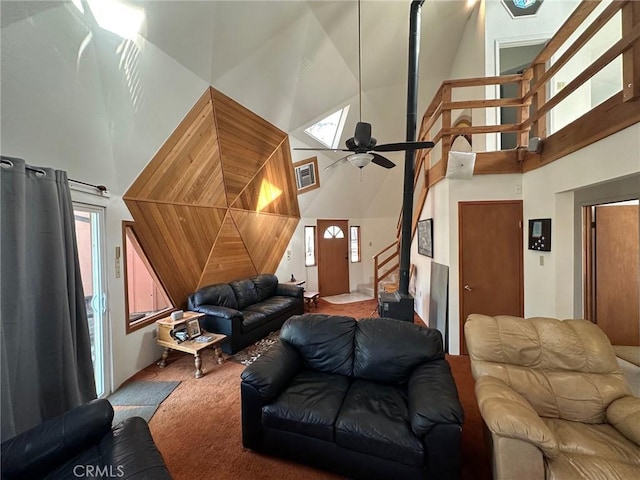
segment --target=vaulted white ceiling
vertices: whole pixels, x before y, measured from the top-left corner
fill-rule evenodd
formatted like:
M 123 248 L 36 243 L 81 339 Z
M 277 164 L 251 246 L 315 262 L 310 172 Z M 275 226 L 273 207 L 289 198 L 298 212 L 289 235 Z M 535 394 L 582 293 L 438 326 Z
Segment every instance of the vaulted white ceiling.
M 336 1 L 153 1 L 121 1 L 143 9 L 145 19 L 140 34 L 144 42 L 170 57 L 201 80 L 224 93 L 288 133 L 293 146 L 321 146 L 302 132 L 304 128 L 347 104 L 351 105 L 341 142 L 352 136 L 359 115 L 357 2 L 352 0 Z M 407 69 L 410 1 L 367 1 L 361 7 L 362 69 L 362 119 L 371 123 L 379 143 L 405 140 Z M 100 72 L 104 103 L 100 110 L 107 109 L 111 134 L 126 124 L 122 118 L 134 105 L 120 105 L 109 80 L 115 74 L 107 66 L 114 43 L 103 39 L 104 35 L 97 31 L 87 3 L 83 2 L 85 13 L 80 15 L 71 2 L 1 1 L 3 41 L 22 43 L 21 35 L 41 35 L 43 46 L 52 38 L 69 37 L 69 52 L 61 51 L 56 43 L 52 48 L 62 57 L 76 58 L 76 64 L 92 49 Z M 470 12 L 467 0 L 426 0 L 421 15 L 419 114 L 423 112 L 441 81 L 447 78 Z M 350 215 L 363 214 L 389 173 L 401 177 L 400 167 L 389 171 L 373 166 L 364 174 L 354 169 L 342 169 L 338 175 L 331 171 L 323 173 L 325 186 L 332 181 L 335 187 L 348 190 L 350 185 L 366 182 Z M 120 189 L 124 189 L 142 168 L 131 161 L 131 152 L 144 149 L 133 139 L 113 144 L 114 168 L 120 178 Z M 13 45 L 3 57 L 3 69 L 12 69 L 20 54 L 18 45 Z M 318 156 L 321 170 L 339 157 L 338 153 Z M 303 213 L 313 211 L 311 194 L 301 197 Z M 19 22 L 38 27 L 15 29 L 16 34 L 3 32 Z M 402 165 L 403 154 L 389 154 L 389 158 Z M 294 161 L 308 157 L 308 153 L 294 152 Z M 153 87 L 148 81 L 144 86 L 148 98 Z M 80 21 L 70 27 L 70 18 L 80 16 Z M 82 38 L 86 34 L 91 41 L 85 45 Z M 149 119 L 149 128 L 159 120 Z M 147 55 L 143 47 L 137 55 Z M 29 52 L 25 52 L 25 62 L 29 61 Z M 167 102 L 178 101 L 165 96 Z M 36 73 L 38 65 L 29 68 Z M 141 88 L 134 83 L 129 88 Z

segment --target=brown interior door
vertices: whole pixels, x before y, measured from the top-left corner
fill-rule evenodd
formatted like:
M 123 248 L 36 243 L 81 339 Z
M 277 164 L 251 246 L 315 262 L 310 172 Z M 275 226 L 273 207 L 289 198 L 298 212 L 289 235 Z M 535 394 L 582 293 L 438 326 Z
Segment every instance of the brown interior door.
M 594 257 L 595 273 L 595 319 L 591 319 L 606 333 L 613 345 L 640 345 L 639 283 L 640 279 L 639 265 L 640 261 L 639 234 L 639 205 L 605 205 L 595 207 Z
M 317 220 L 318 252 L 318 275 L 319 291 L 321 296 L 330 296 L 350 292 L 349 283 L 349 232 L 347 220 Z
M 522 212 L 522 201 L 498 201 L 494 202 L 459 202 L 459 265 L 460 331 L 461 353 L 468 354 L 464 334 L 464 324 L 468 316 L 473 313 L 492 315 L 502 314 L 520 316 L 524 315 Z

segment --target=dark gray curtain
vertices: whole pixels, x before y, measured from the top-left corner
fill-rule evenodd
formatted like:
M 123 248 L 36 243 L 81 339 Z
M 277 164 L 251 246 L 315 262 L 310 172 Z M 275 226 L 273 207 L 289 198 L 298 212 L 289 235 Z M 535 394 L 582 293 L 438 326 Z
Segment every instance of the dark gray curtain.
M 1 157 L 0 216 L 1 234 L 0 253 L 1 289 L 0 355 L 1 435 L 4 440 L 96 397 L 88 324 L 77 251 L 73 208 L 66 173 L 58 170 L 29 166 L 21 159 Z

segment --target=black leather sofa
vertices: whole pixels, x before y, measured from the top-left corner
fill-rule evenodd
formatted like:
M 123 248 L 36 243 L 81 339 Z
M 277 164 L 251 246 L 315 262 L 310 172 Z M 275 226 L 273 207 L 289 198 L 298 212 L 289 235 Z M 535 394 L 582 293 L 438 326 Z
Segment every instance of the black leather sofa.
M 88 478 L 111 478 L 145 480 L 166 480 L 171 478 L 160 453 L 157 449 L 145 420 L 139 417 L 129 418 L 112 428 L 113 408 L 107 399 L 99 399 L 73 409 L 60 416 L 48 420 L 2 443 L 1 448 L 1 480 L 69 479 Z
M 352 478 L 361 479 L 456 479 L 460 477 L 461 446 L 461 430 L 464 416 L 450 368 L 444 354 L 441 334 L 438 330 L 388 318 L 354 319 L 349 317 L 314 314 L 293 316 L 282 327 L 279 342 L 243 371 L 241 387 L 242 437 L 245 448 L 296 460 Z
M 222 344 L 222 350 L 226 353 L 232 354 L 261 339 L 271 332 L 279 329 L 290 316 L 304 313 L 303 288 L 295 285 L 279 283 L 277 277 L 272 274 L 261 274 L 245 279 L 237 280 L 227 283 L 211 285 L 202 288 L 188 297 L 188 306 L 189 310 L 206 314 L 200 323 L 203 328 L 209 332 L 225 334 L 229 338 Z

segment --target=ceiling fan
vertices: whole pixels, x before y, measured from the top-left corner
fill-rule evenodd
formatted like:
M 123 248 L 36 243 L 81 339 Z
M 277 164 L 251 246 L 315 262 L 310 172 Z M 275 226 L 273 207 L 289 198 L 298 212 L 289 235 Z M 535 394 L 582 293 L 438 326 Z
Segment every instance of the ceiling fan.
M 354 135 L 345 141 L 346 149 L 334 148 L 294 148 L 294 150 L 302 150 L 347 152 L 351 153 L 330 164 L 325 170 L 347 162 L 361 169 L 371 162 L 388 169 L 395 167 L 393 162 L 376 152 L 389 152 L 415 150 L 434 147 L 434 143 L 429 141 L 405 142 L 392 143 L 377 145 L 377 140 L 371 136 L 371 124 L 362 121 L 362 60 L 361 37 L 361 0 L 357 1 L 358 24 L 358 73 L 359 95 L 359 120 L 356 125 Z

